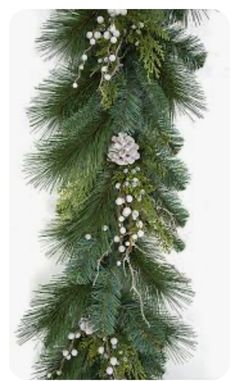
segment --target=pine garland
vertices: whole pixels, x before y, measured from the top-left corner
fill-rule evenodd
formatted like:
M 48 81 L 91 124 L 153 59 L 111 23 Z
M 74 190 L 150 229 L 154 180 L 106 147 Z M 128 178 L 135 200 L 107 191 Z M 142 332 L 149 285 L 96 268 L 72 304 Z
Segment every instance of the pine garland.
M 177 193 L 186 189 L 189 179 L 187 167 L 177 156 L 183 144 L 183 139 L 173 123 L 177 112 L 183 112 L 191 117 L 201 117 L 205 107 L 204 95 L 195 76 L 195 71 L 204 65 L 207 53 L 198 38 L 187 33 L 186 26 L 191 18 L 197 25 L 205 15 L 205 11 L 176 10 L 56 10 L 43 27 L 42 34 L 37 41 L 40 52 L 47 58 L 58 57 L 60 64 L 38 88 L 38 95 L 33 99 L 28 112 L 31 128 L 41 134 L 34 152 L 28 155 L 25 162 L 26 175 L 34 186 L 58 192 L 56 215 L 40 236 L 47 247 L 47 254 L 52 255 L 65 264 L 64 272 L 36 291 L 29 310 L 22 319 L 18 332 L 19 343 L 35 338 L 43 342 L 44 348 L 34 368 L 35 377 L 41 379 L 162 379 L 169 358 L 182 362 L 190 358 L 196 344 L 194 331 L 181 319 L 181 310 L 190 303 L 194 294 L 189 279 L 168 263 L 167 253 L 184 250 L 185 245 L 179 234 L 189 215 Z

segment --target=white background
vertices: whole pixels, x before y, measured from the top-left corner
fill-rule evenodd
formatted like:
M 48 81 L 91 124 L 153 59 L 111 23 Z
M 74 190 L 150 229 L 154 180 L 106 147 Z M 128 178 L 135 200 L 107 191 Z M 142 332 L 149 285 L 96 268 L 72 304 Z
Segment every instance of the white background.
M 180 118 L 177 124 L 186 139 L 185 147 L 181 155 L 186 162 L 192 174 L 192 182 L 183 196 L 185 203 L 190 211 L 191 217 L 187 226 L 182 233 L 187 245 L 185 252 L 169 258 L 192 278 L 196 295 L 194 303 L 185 314 L 185 318 L 197 329 L 199 345 L 194 357 L 188 364 L 175 366 L 169 363 L 167 378 L 183 379 L 196 378 L 213 378 L 221 376 L 227 370 L 228 354 L 228 321 L 229 313 L 228 308 L 229 292 L 228 288 L 229 268 L 229 246 L 228 227 L 229 208 L 228 204 L 229 174 L 228 154 L 229 150 L 228 69 L 228 26 L 225 17 L 216 12 L 210 12 L 211 17 L 197 30 L 193 28 L 193 32 L 198 34 L 204 42 L 209 53 L 208 59 L 204 69 L 200 70 L 199 77 L 206 93 L 209 111 L 205 115 L 205 119 L 193 123 L 185 118 Z M 13 333 L 24 311 L 28 306 L 32 290 L 40 282 L 50 279 L 50 273 L 56 265 L 44 257 L 38 242 L 38 234 L 53 213 L 53 200 L 45 193 L 40 193 L 26 185 L 21 172 L 23 154 L 31 150 L 33 137 L 29 134 L 28 122 L 25 115 L 25 109 L 33 92 L 33 88 L 46 75 L 52 63 L 42 61 L 35 51 L 34 38 L 39 35 L 39 26 L 49 12 L 32 10 L 19 13 L 13 19 L 11 25 L 11 243 L 11 367 L 15 374 L 24 378 L 29 378 L 31 365 L 35 354 L 34 344 L 30 343 L 21 348 L 16 345 Z

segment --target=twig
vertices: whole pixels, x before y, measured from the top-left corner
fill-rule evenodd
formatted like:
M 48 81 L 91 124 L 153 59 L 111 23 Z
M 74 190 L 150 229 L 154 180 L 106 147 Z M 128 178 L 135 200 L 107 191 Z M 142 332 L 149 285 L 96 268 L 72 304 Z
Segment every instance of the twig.
M 138 290 L 136 286 L 136 282 L 135 271 L 131 264 L 129 255 L 130 251 L 127 251 L 127 252 L 122 263 L 127 262 L 128 264 L 131 275 L 132 282 L 131 286 L 130 291 L 134 291 L 134 293 L 138 296 L 140 303 L 140 308 L 142 317 L 145 322 L 150 329 L 150 324 L 147 319 L 144 312 L 144 305 L 141 293 Z
M 62 360 L 60 361 L 60 365 L 58 369 L 52 371 L 51 376 L 52 376 L 55 372 L 57 376 L 58 374 L 58 376 L 62 374 L 63 369 L 65 361 L 66 361 L 66 357 L 63 356 Z M 76 340 L 79 340 L 76 337 L 72 340 L 71 341 L 69 347 L 67 349 L 71 357 L 71 354 L 70 354 L 73 348 L 74 348 L 74 344 Z M 76 333 L 80 333 L 80 330 L 79 330 L 75 332 L 75 334 L 76 336 Z M 59 374 L 56 373 L 59 372 Z
M 108 250 L 105 251 L 98 260 L 97 263 L 96 274 L 93 282 L 93 286 L 95 285 L 98 278 L 101 265 L 102 260 L 108 255 L 113 244 L 112 242 L 109 246 Z

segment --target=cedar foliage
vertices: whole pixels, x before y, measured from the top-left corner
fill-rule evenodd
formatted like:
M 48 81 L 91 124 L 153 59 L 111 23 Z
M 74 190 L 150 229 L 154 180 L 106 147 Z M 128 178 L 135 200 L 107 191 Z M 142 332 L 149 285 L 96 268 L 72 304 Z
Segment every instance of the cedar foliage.
M 60 63 L 38 87 L 36 96 L 32 101 L 28 111 L 31 128 L 41 135 L 34 151 L 25 160 L 25 171 L 30 183 L 37 187 L 59 192 L 56 215 L 41 235 L 49 253 L 65 264 L 65 270 L 48 284 L 40 286 L 36 291 L 29 310 L 23 318 L 17 334 L 21 343 L 33 338 L 40 339 L 44 347 L 35 368 L 35 377 L 43 379 L 61 363 L 61 350 L 67 346 L 67 336 L 81 317 L 89 315 L 96 330 L 96 334 L 82 339 L 76 345 L 79 355 L 65 364 L 62 375 L 52 377 L 59 379 L 106 379 L 105 365 L 96 352 L 102 341 L 102 336 L 119 338 L 119 346 L 129 358 L 129 362 L 121 362 L 116 373 L 117 379 L 149 379 L 162 378 L 167 360 L 184 361 L 190 357 L 195 346 L 195 333 L 181 318 L 181 310 L 190 303 L 193 296 L 190 280 L 173 266 L 168 264 L 167 252 L 183 250 L 184 244 L 179 235 L 179 228 L 185 225 L 188 215 L 178 195 L 188 185 L 189 175 L 185 165 L 177 156 L 183 144 L 183 139 L 173 123 L 176 113 L 180 111 L 192 117 L 201 117 L 205 107 L 204 96 L 195 76 L 195 71 L 203 66 L 206 58 L 206 51 L 198 38 L 187 33 L 186 27 L 190 19 L 199 24 L 206 12 L 189 10 L 130 10 L 127 15 L 118 21 L 120 30 L 141 20 L 146 24 L 146 33 L 140 41 L 139 49 L 134 49 L 132 35 L 128 37 L 123 48 L 123 67 L 112 80 L 111 84 L 99 92 L 99 76 L 96 72 L 92 79 L 89 75 L 96 65 L 96 57 L 92 56 L 80 80 L 78 89 L 73 89 L 72 84 L 76 74 L 78 58 L 87 46 L 86 32 L 93 28 L 97 15 L 106 15 L 106 10 L 56 10 L 42 28 L 42 36 L 36 41 L 40 52 L 47 58 L 57 57 Z M 115 266 L 120 254 L 109 244 L 117 232 L 116 209 L 114 202 L 116 197 L 115 182 L 124 180 L 123 169 L 107 161 L 107 153 L 112 136 L 119 132 L 126 132 L 134 137 L 140 148 L 141 158 L 139 162 L 141 179 L 147 195 L 144 199 L 141 207 L 147 230 L 145 238 L 138 240 L 130 257 L 130 264 L 135 271 L 136 285 L 142 298 L 144 312 L 149 325 L 143 320 L 138 295 L 131 291 L 132 278 L 129 271 Z M 101 262 L 98 279 L 94 285 L 99 258 L 108 251 Z M 101 231 L 104 224 L 109 226 L 109 232 Z M 93 236 L 90 241 L 85 240 L 86 232 Z

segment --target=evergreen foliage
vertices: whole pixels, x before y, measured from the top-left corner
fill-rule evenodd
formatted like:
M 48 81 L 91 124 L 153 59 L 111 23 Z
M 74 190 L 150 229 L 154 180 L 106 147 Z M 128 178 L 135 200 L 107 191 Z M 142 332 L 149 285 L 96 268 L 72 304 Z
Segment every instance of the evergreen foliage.
M 41 234 L 48 255 L 55 255 L 58 260 L 65 263 L 65 270 L 48 284 L 40 286 L 33 299 L 29 310 L 23 318 L 17 334 L 21 343 L 33 338 L 42 340 L 43 349 L 35 368 L 35 377 L 42 379 L 48 378 L 59 379 L 151 379 L 162 378 L 168 358 L 181 362 L 189 359 L 196 344 L 194 331 L 181 318 L 181 310 L 192 301 L 193 293 L 190 280 L 167 261 L 167 252 L 184 250 L 184 244 L 179 235 L 179 228 L 183 228 L 189 215 L 177 193 L 185 189 L 190 179 L 185 165 L 177 156 L 183 144 L 183 139 L 173 123 L 176 113 L 180 111 L 192 117 L 201 117 L 205 107 L 204 96 L 195 76 L 195 71 L 203 66 L 206 58 L 206 51 L 198 38 L 187 33 L 186 28 L 189 17 L 198 24 L 204 15 L 205 11 L 181 10 L 130 10 L 125 17 L 117 17 L 116 22 L 120 31 L 131 27 L 131 32 L 125 35 L 121 46 L 122 66 L 109 83 L 102 83 L 97 67 L 97 59 L 105 50 L 101 43 L 86 65 L 76 88 L 72 88 L 82 53 L 88 48 L 87 30 L 93 30 L 98 16 L 107 17 L 107 10 L 55 10 L 43 27 L 41 36 L 37 41 L 40 52 L 47 58 L 58 57 L 60 64 L 38 88 L 37 96 L 33 99 L 28 111 L 31 128 L 41 134 L 34 151 L 25 160 L 25 172 L 30 182 L 36 187 L 58 192 L 58 199 L 55 217 Z M 145 227 L 145 236 L 138 239 L 123 258 L 122 264 L 118 266 L 121 256 L 113 239 L 118 230 L 116 197 L 119 192 L 115 185 L 127 182 L 126 193 L 132 195 L 134 208 L 138 210 Z M 140 149 L 139 169 L 132 165 L 125 174 L 122 167 L 106 159 L 112 137 L 120 132 L 133 136 Z M 84 318 L 89 319 L 94 331 L 72 340 L 67 338 L 70 332 L 76 332 L 78 325 Z M 112 376 L 107 373 L 108 360 L 98 354 L 98 348 L 104 345 L 110 355 L 119 359 Z M 137 45 L 133 25 L 146 25 Z M 77 355 L 68 361 L 63 358 L 62 350 L 73 348 Z M 118 339 L 117 346 L 109 347 L 112 337 Z M 136 187 L 132 186 L 134 174 L 137 182 Z M 129 228 L 132 234 L 134 228 L 130 221 Z

